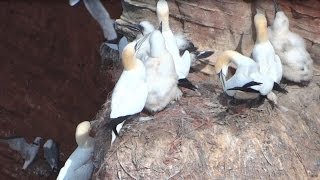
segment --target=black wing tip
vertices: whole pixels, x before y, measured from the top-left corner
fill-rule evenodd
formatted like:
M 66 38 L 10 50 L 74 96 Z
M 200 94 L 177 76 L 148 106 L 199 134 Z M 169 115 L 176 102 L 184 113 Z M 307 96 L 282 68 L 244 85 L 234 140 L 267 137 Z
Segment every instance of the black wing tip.
M 107 124 L 108 129 L 110 129 L 114 132 L 116 136 L 120 136 L 119 135 L 116 129 L 117 125 L 118 125 L 123 122 L 129 120 L 127 119 L 135 118 L 139 113 L 136 114 L 123 116 L 115 118 L 110 118 L 110 120 Z
M 235 87 L 227 89 L 228 90 L 237 90 L 245 92 L 255 92 L 259 93 L 260 92 L 256 90 L 251 88 L 253 86 L 260 85 L 263 83 L 252 81 L 248 83 L 247 83 L 241 87 Z
M 280 86 L 281 85 L 275 82 L 274 83 L 273 90 L 286 94 L 289 92 L 284 88 Z
M 178 82 L 178 86 L 181 87 L 186 88 L 191 90 L 196 91 L 198 88 L 194 85 L 186 78 L 182 79 L 179 79 Z

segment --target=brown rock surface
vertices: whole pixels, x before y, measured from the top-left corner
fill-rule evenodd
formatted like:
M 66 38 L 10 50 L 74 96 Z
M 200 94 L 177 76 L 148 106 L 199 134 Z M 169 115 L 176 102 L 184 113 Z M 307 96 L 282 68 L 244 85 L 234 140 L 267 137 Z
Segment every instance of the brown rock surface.
M 99 53 L 99 46 L 103 39 L 102 33 L 99 26 L 91 17 L 82 3 L 74 7 L 70 7 L 67 0 L 61 1 L 0 1 L 0 30 L 0 83 L 0 136 L 20 135 L 26 137 L 30 143 L 36 135 L 46 138 L 52 138 L 59 143 L 61 154 L 61 163 L 63 163 L 76 146 L 74 138 L 75 128 L 79 122 L 92 119 L 104 101 L 108 93 L 113 88 L 112 73 L 100 74 L 99 67 L 101 60 Z M 48 167 L 43 158 L 43 153 L 39 153 L 38 161 L 25 171 L 21 171 L 23 160 L 15 151 L 9 149 L 7 145 L 0 143 L 0 179 L 46 179 L 49 174 Z M 121 3 L 117 1 L 110 2 L 104 1 L 115 19 L 121 14 Z M 57 174 L 51 174 L 50 179 L 55 179 Z
M 182 99 L 155 115 L 153 120 L 143 122 L 136 119 L 124 126 L 120 136 L 116 141 L 114 146 L 110 148 L 110 131 L 104 127 L 106 121 L 102 118 L 109 115 L 110 111 L 108 102 L 97 116 L 96 138 L 97 142 L 95 157 L 97 168 L 94 174 L 94 179 L 318 179 L 320 175 L 320 115 L 319 111 L 320 95 L 320 80 L 319 21 L 320 8 L 319 1 L 310 0 L 305 3 L 301 1 L 280 1 L 281 5 L 291 19 L 291 29 L 301 35 L 306 39 L 308 47 L 315 61 L 314 77 L 308 86 L 302 87 L 295 85 L 287 84 L 288 94 L 277 94 L 280 107 L 273 109 L 269 102 L 252 101 L 245 103 L 234 102 L 225 96 L 222 91 L 217 77 L 207 76 L 200 73 L 194 73 L 189 75 L 191 81 L 198 85 L 201 96 L 184 89 L 185 95 Z M 236 48 L 241 33 L 245 33 L 242 48 L 245 54 L 249 55 L 253 46 L 252 23 L 252 9 L 266 10 L 269 20 L 273 15 L 272 1 L 263 1 L 257 0 L 254 4 L 241 1 L 212 1 L 202 0 L 196 1 L 184 0 L 169 1 L 174 32 L 182 31 L 202 49 L 213 49 L 218 52 L 210 59 L 213 65 L 216 56 L 223 50 Z M 156 1 L 138 0 L 124 0 L 124 11 L 119 22 L 136 22 L 147 19 L 157 24 L 154 13 Z
M 301 87 L 294 85 L 287 85 L 288 94 L 278 94 L 280 107 L 273 109 L 268 101 L 243 103 L 235 105 L 222 92 L 217 77 L 209 77 L 198 73 L 190 75 L 190 79 L 198 85 L 202 96 L 196 96 L 187 91 L 185 96 L 179 101 L 154 116 L 153 120 L 143 122 L 136 120 L 126 125 L 112 148 L 110 150 L 110 131 L 103 127 L 104 122 L 101 117 L 109 113 L 108 104 L 97 118 L 100 125 L 97 135 L 96 160 L 98 168 L 93 178 L 100 179 L 241 179 L 297 179 L 320 178 L 320 113 L 319 109 L 320 97 L 320 71 L 317 69 L 317 74 L 308 87 Z
M 177 0 L 175 1 L 169 1 L 170 11 L 170 23 L 174 32 L 183 32 L 201 49 L 212 49 L 217 52 L 210 58 L 211 64 L 214 64 L 215 58 L 222 51 L 236 48 L 238 44 L 241 34 L 244 33 L 242 48 L 244 55 L 250 55 L 254 43 L 253 39 L 255 38 L 253 34 L 252 18 L 256 9 L 258 9 L 266 12 L 269 22 L 273 22 L 274 7 L 272 1 L 254 0 L 256 1 L 245 1 L 229 0 L 223 1 L 211 0 L 213 1 L 203 0 L 194 1 L 186 0 Z M 292 31 L 297 33 L 306 39 L 307 48 L 315 62 L 320 65 L 320 3 L 318 0 L 298 1 L 290 1 L 286 0 L 279 2 L 282 8 L 290 20 L 290 27 Z M 155 6 L 157 1 L 153 0 L 124 0 L 124 11 L 119 22 L 123 21 L 128 22 L 138 22 L 144 20 L 148 20 L 158 25 L 155 13 Z M 210 69 L 206 69 L 205 72 L 210 73 Z

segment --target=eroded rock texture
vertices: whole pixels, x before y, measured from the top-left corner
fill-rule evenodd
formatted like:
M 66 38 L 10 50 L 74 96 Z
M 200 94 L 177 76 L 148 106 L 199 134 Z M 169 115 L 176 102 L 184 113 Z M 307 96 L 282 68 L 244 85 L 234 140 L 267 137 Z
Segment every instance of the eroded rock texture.
M 308 47 L 316 63 L 314 77 L 308 86 L 302 87 L 295 85 L 287 84 L 288 94 L 277 94 L 280 107 L 274 108 L 266 101 L 255 101 L 244 103 L 235 103 L 224 95 L 217 76 L 207 76 L 201 73 L 192 73 L 187 77 L 199 87 L 200 96 L 196 93 L 185 90 L 182 99 L 153 116 L 153 120 L 143 122 L 136 120 L 124 126 L 120 136 L 110 149 L 111 131 L 106 129 L 104 116 L 108 116 L 110 110 L 107 103 L 97 117 L 95 162 L 97 166 L 93 179 L 278 179 L 317 179 L 320 175 L 320 122 L 319 105 L 320 101 L 319 50 L 319 22 L 320 8 L 318 0 L 308 1 L 280 1 L 281 5 L 291 20 L 291 29 L 301 35 L 306 39 Z M 242 49 L 246 55 L 250 55 L 254 40 L 252 21 L 253 10 L 258 9 L 267 12 L 270 22 L 273 16 L 273 8 L 272 1 L 212 1 L 208 0 L 188 1 L 180 1 L 170 1 L 171 21 L 174 31 L 183 31 L 202 49 L 213 49 L 218 52 L 210 59 L 212 64 L 219 53 L 227 49 L 235 49 L 239 43 L 240 34 L 244 33 Z M 124 11 L 120 21 L 135 22 L 147 19 L 157 24 L 155 13 L 156 0 L 124 0 Z M 206 72 L 210 73 L 209 67 Z
M 199 0 L 195 1 L 189 0 L 178 0 L 174 1 L 169 1 L 170 11 L 170 24 L 175 32 L 184 32 L 201 49 L 212 49 L 217 52 L 210 58 L 211 64 L 214 64 L 215 57 L 222 51 L 230 49 L 234 49 L 239 45 L 240 34 L 244 34 L 242 45 L 242 50 L 245 55 L 250 55 L 254 42 L 254 31 L 252 19 L 257 9 L 266 12 L 269 23 L 273 23 L 274 9 L 272 1 L 254 0 L 256 1 L 246 1 L 228 0 L 224 1 L 212 0 Z M 315 63 L 320 64 L 320 2 L 317 0 L 309 0 L 307 1 L 280 1 L 279 3 L 289 18 L 291 30 L 299 34 L 305 38 L 308 50 L 311 54 Z M 124 11 L 121 17 L 121 21 L 132 22 L 138 22 L 144 20 L 148 20 L 158 25 L 155 13 L 156 0 L 123 0 Z M 210 70 L 204 70 L 210 73 Z

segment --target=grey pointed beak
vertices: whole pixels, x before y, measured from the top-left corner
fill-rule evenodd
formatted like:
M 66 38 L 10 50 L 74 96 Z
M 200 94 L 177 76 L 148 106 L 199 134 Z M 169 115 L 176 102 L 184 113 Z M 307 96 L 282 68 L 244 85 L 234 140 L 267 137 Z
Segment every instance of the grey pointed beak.
M 225 82 L 223 76 L 225 75 L 222 73 L 222 69 L 218 74 L 218 76 L 222 84 L 223 88 L 225 87 Z
M 275 16 L 277 12 L 282 11 L 281 8 L 278 3 L 277 0 L 273 0 L 275 12 Z
M 123 25 L 118 24 L 118 26 L 122 26 L 127 28 L 133 31 L 137 31 L 141 33 L 143 33 L 144 28 L 139 24 L 121 24 Z
M 162 23 L 161 21 L 158 29 L 162 34 Z

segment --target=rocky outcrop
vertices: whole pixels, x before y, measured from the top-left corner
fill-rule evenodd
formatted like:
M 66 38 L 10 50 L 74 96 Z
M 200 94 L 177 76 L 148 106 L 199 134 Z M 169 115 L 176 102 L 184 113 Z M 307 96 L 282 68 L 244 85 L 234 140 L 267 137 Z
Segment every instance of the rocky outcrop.
M 272 1 L 254 0 L 256 1 L 240 1 L 234 0 L 218 1 L 200 0 L 196 1 L 184 0 L 178 0 L 174 1 L 168 1 L 170 6 L 170 23 L 175 32 L 183 32 L 201 49 L 212 49 L 217 52 L 210 59 L 210 64 L 214 64 L 215 58 L 222 51 L 230 49 L 235 49 L 238 45 L 241 34 L 244 34 L 242 45 L 242 50 L 245 55 L 250 55 L 254 42 L 254 29 L 252 25 L 252 19 L 257 9 L 261 11 L 265 11 L 268 18 L 269 23 L 273 22 L 274 9 Z M 301 35 L 306 41 L 308 50 L 311 54 L 315 63 L 320 64 L 320 2 L 317 0 L 311 0 L 307 1 L 279 1 L 280 5 L 290 19 L 290 24 L 291 30 Z M 120 22 L 138 22 L 144 20 L 148 20 L 158 25 L 155 10 L 156 0 L 124 0 L 123 4 L 124 10 Z M 210 68 L 203 71 L 210 73 Z
M 317 179 L 320 175 L 320 131 L 319 112 L 320 94 L 319 47 L 319 20 L 320 8 L 316 0 L 307 1 L 280 1 L 281 5 L 291 20 L 291 29 L 303 36 L 306 40 L 308 48 L 315 61 L 315 68 L 314 77 L 309 85 L 305 87 L 287 84 L 288 94 L 277 94 L 279 107 L 274 108 L 266 101 L 235 102 L 224 95 L 217 76 L 207 76 L 201 73 L 193 73 L 189 75 L 190 80 L 199 86 L 199 94 L 183 89 L 184 93 L 182 99 L 160 112 L 154 115 L 152 120 L 145 122 L 138 119 L 125 125 L 119 137 L 110 148 L 111 130 L 106 128 L 105 123 L 110 112 L 109 97 L 103 108 L 97 116 L 95 121 L 96 141 L 95 160 L 97 168 L 93 176 L 94 179 L 271 179 Z M 171 13 L 171 23 L 175 32 L 182 31 L 201 49 L 213 49 L 217 52 L 210 60 L 209 64 L 214 64 L 215 57 L 225 49 L 235 49 L 238 45 L 241 34 L 244 33 L 242 48 L 244 54 L 249 55 L 253 46 L 254 38 L 252 23 L 252 17 L 254 10 L 266 11 L 269 21 L 272 22 L 273 12 L 272 1 L 238 1 L 234 0 L 220 1 L 200 0 L 196 1 L 186 0 L 169 1 Z M 119 22 L 136 22 L 147 19 L 157 24 L 155 13 L 156 0 L 123 0 L 124 11 Z M 208 65 L 203 71 L 210 74 L 212 66 Z M 143 112 L 141 116 L 148 116 Z

